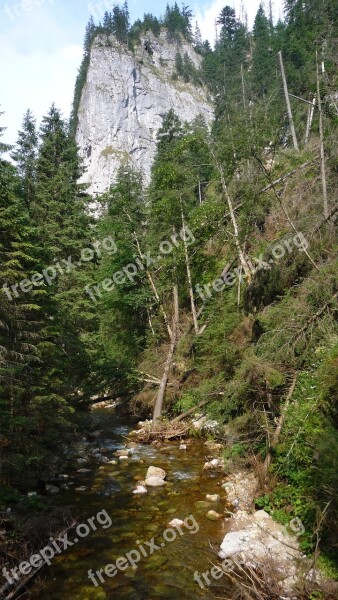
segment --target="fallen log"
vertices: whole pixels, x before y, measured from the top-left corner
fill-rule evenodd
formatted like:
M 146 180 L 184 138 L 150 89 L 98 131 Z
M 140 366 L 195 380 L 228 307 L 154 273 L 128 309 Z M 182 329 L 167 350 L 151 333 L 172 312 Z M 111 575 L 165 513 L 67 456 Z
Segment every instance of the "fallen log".
M 197 410 L 200 408 L 201 408 L 211 401 L 213 399 L 210 397 L 207 399 L 202 401 L 197 405 L 190 409 L 184 413 L 173 419 L 172 423 L 176 423 L 184 419 L 192 414 Z

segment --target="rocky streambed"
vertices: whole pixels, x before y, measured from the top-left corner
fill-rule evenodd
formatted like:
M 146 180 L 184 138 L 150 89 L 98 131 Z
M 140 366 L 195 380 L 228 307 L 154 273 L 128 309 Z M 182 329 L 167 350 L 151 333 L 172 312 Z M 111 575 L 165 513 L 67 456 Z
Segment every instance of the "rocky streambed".
M 220 485 L 225 481 L 219 468 L 204 469 L 205 463 L 217 459 L 217 454 L 205 445 L 205 440 L 192 440 L 182 444 L 178 442 L 165 443 L 160 446 L 130 443 L 128 436 L 134 425 L 129 421 L 116 415 L 114 411 L 100 409 L 94 412 L 92 418 L 94 431 L 90 439 L 79 444 L 63 477 L 55 486 L 60 488 L 59 494 L 51 488 L 48 502 L 56 507 L 69 507 L 79 523 L 87 523 L 90 518 L 105 510 L 111 519 L 111 526 L 105 528 L 98 525 L 96 531 L 90 530 L 89 534 L 61 553 L 55 556 L 51 565 L 43 569 L 43 583 L 36 582 L 30 590 L 30 597 L 35 599 L 72 600 L 99 600 L 114 598 L 130 600 L 181 599 L 212 598 L 222 590 L 229 589 L 226 581 L 213 581 L 202 589 L 194 578 L 195 573 L 202 573 L 212 567 L 211 561 L 215 561 L 227 528 L 224 512 L 226 507 L 226 494 Z M 142 546 L 150 552 L 134 565 L 118 571 L 111 577 L 102 572 L 103 581 L 96 577 L 96 586 L 88 576 L 89 571 L 96 573 Z M 161 471 L 149 471 L 150 466 L 165 472 L 164 485 L 153 485 Z M 147 493 L 132 493 L 143 484 Z M 157 548 L 151 552 L 149 544 L 153 538 Z M 175 538 L 173 533 L 167 534 L 168 540 L 163 537 L 167 530 L 178 532 Z M 68 538 L 73 541 L 76 536 L 74 531 Z
M 222 462 L 222 446 L 200 439 L 149 445 L 131 442 L 128 436 L 134 425 L 105 408 L 93 412 L 93 431 L 89 440 L 83 440 L 73 453 L 69 467 L 57 489 L 50 489 L 50 505 L 69 507 L 79 523 L 87 525 L 76 538 L 77 529 L 70 536 L 72 546 L 54 556 L 50 566 L 43 569 L 43 582 L 37 582 L 30 590 L 30 597 L 39 600 L 48 597 L 54 600 L 101 600 L 113 598 L 131 600 L 184 599 L 230 597 L 235 583 L 227 575 L 234 568 L 266 569 L 268 565 L 281 598 L 294 597 L 293 591 L 302 557 L 299 551 L 297 534 L 278 525 L 263 511 L 254 511 L 252 505 L 258 483 L 252 473 L 239 473 L 225 478 Z

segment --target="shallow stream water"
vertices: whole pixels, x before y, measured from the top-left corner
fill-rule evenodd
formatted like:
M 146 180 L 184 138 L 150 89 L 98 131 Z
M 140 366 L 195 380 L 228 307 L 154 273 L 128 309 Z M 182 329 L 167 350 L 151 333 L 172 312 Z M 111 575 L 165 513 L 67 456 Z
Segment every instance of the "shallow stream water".
M 70 479 L 74 484 L 70 489 L 50 500 L 56 505 L 72 506 L 74 513 L 82 515 L 79 522 L 83 523 L 101 511 L 106 510 L 113 524 L 107 529 L 97 524 L 97 530 L 91 532 L 63 553 L 55 557 L 51 566 L 43 570 L 44 583 L 43 587 L 37 584 L 31 588 L 31 598 L 42 600 L 49 598 L 53 600 L 191 600 L 229 597 L 224 588 L 225 582 L 212 580 L 212 585 L 202 590 L 194 579 L 194 572 L 203 573 L 212 569 L 213 564 L 217 564 L 217 551 L 226 532 L 226 520 L 210 521 L 206 516 L 209 509 L 224 512 L 225 499 L 223 495 L 221 504 L 206 503 L 206 494 L 222 494 L 220 474 L 202 470 L 208 452 L 202 439 L 192 442 L 187 451 L 180 450 L 177 442 L 165 444 L 160 448 L 140 444 L 133 452 L 128 461 L 118 461 L 118 465 L 84 465 L 92 471 L 86 474 L 68 472 Z M 132 423 L 106 410 L 93 413 L 94 426 L 103 432 L 94 445 L 105 450 L 109 459 L 115 458 L 114 453 L 125 446 L 127 433 L 134 427 Z M 130 567 L 112 577 L 102 574 L 104 583 L 97 577 L 97 588 L 88 577 L 88 570 L 96 572 L 153 538 L 161 548 L 138 562 L 136 570 Z M 148 494 L 140 496 L 131 494 L 139 479 L 143 479 L 150 464 L 166 470 L 168 483 L 165 487 L 149 489 Z M 182 527 L 182 536 L 178 532 L 174 541 L 164 541 L 163 534 L 173 518 L 184 520 L 191 515 L 194 517 L 188 521 L 190 529 Z M 75 487 L 87 486 L 87 491 L 77 492 Z M 75 541 L 75 531 L 69 533 L 69 539 Z

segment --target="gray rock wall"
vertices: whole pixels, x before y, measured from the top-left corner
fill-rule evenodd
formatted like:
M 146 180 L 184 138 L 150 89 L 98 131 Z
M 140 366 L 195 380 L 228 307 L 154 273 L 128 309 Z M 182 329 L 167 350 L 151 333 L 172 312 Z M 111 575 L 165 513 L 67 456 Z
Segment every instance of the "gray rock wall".
M 86 84 L 83 90 L 78 117 L 77 141 L 87 170 L 80 182 L 90 184 L 89 193 L 95 194 L 104 192 L 114 180 L 119 166 L 130 162 L 136 167 L 143 170 L 146 182 L 149 181 L 151 167 L 156 151 L 156 137 L 164 116 L 172 107 L 182 121 L 191 122 L 201 114 L 209 125 L 213 118 L 212 100 L 205 89 L 185 82 L 181 78 L 173 81 L 172 76 L 175 69 L 175 58 L 178 48 L 183 56 L 186 51 L 196 67 L 200 66 L 201 58 L 187 42 L 183 41 L 180 46 L 167 41 L 165 31 L 158 39 L 151 33 L 144 36 L 134 54 L 121 44 L 112 36 L 101 35 L 97 37 L 92 48 Z M 151 48 L 152 54 L 147 51 L 146 46 Z

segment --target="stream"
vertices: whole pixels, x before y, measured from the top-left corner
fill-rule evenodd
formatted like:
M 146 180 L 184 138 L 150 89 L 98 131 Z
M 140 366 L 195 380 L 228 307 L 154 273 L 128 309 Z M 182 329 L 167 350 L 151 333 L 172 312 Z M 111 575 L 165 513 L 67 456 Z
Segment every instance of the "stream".
M 112 599 L 125 600 L 189 600 L 219 598 L 225 597 L 225 581 L 212 580 L 214 584 L 202 590 L 194 579 L 194 572 L 202 573 L 210 570 L 217 561 L 216 555 L 226 531 L 226 520 L 210 521 L 206 516 L 209 509 L 224 513 L 224 501 L 218 504 L 206 502 L 206 494 L 222 494 L 220 475 L 212 471 L 203 471 L 207 450 L 203 440 L 193 440 L 187 450 L 180 450 L 178 442 L 163 444 L 161 448 L 141 444 L 134 448 L 130 459 L 113 464 L 102 465 L 91 462 L 87 465 L 80 465 L 92 470 L 88 473 L 68 472 L 71 488 L 49 499 L 50 505 L 72 507 L 73 514 L 80 515 L 79 523 L 86 523 L 88 519 L 103 511 L 107 512 L 112 522 L 111 527 L 97 525 L 97 529 L 54 558 L 51 565 L 42 569 L 43 583 L 37 581 L 30 591 L 30 598 L 38 600 L 108 600 Z M 134 423 L 107 410 L 92 412 L 93 426 L 102 432 L 95 442 L 95 447 L 103 449 L 108 459 L 116 459 L 115 452 L 125 446 L 127 433 L 133 428 Z M 154 537 L 160 548 L 138 562 L 136 569 L 129 567 L 112 577 L 103 574 L 105 580 L 96 587 L 88 577 L 88 570 L 96 572 Z M 163 468 L 167 474 L 167 485 L 160 488 L 149 488 L 146 495 L 132 495 L 138 480 L 144 479 L 147 470 L 150 465 Z M 191 515 L 190 528 L 182 527 L 182 536 L 177 531 L 176 540 L 163 542 L 163 535 L 170 521 L 176 518 L 183 521 Z M 73 530 L 69 535 L 69 540 L 74 540 L 76 534 Z M 75 491 L 82 486 L 87 487 L 86 491 Z M 192 523 L 198 524 L 198 530 Z

